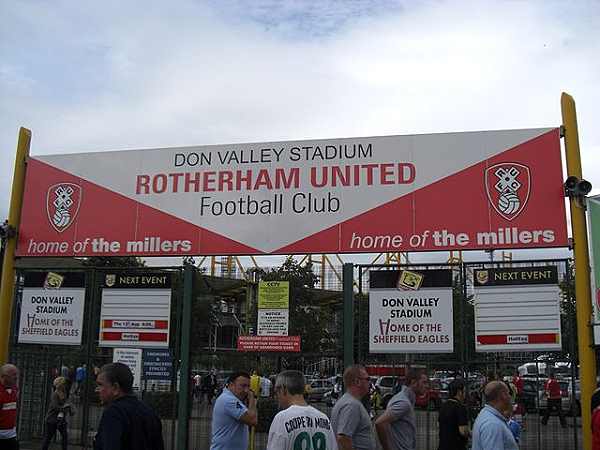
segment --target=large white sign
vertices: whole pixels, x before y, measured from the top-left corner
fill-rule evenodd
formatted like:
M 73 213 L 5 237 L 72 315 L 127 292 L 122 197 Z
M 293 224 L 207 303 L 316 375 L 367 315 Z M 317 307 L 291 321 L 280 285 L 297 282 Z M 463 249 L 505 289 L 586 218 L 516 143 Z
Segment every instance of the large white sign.
M 30 157 L 28 162 L 25 193 L 17 253 L 21 256 L 79 256 L 237 254 L 355 253 L 567 246 L 567 239 L 559 132 L 558 128 L 533 129 L 235 144 Z
M 33 273 L 26 276 L 25 285 L 22 295 L 18 335 L 18 343 L 33 343 L 51 345 L 81 345 L 85 298 L 85 291 L 82 274 L 73 274 L 67 275 L 67 279 L 75 277 L 81 278 L 73 284 L 80 284 L 82 287 L 68 287 L 68 282 L 61 288 L 41 287 L 48 277 L 39 273 Z M 59 280 L 63 278 L 57 274 Z
M 140 273 L 110 273 L 105 275 L 102 292 L 99 338 L 99 346 L 116 347 L 138 347 L 167 348 L 169 344 L 171 292 L 171 279 L 169 274 L 161 273 Z
M 475 292 L 475 331 L 476 351 L 485 352 L 509 352 L 561 350 L 560 289 L 558 282 L 557 268 L 553 266 L 541 267 L 502 268 L 478 269 L 474 271 Z
M 289 329 L 289 309 L 258 309 L 258 330 L 257 334 L 260 336 L 287 336 Z
M 422 287 L 416 290 L 405 290 L 397 288 L 379 288 L 372 285 L 369 291 L 369 352 L 374 353 L 404 353 L 421 352 L 430 353 L 453 352 L 454 348 L 453 335 L 453 296 L 451 287 Z M 427 282 L 427 274 L 424 281 Z
M 113 362 L 117 362 L 122 363 L 128 366 L 132 372 L 133 376 L 133 388 L 139 390 L 140 386 L 142 367 L 142 349 L 128 348 L 115 348 L 113 352 Z

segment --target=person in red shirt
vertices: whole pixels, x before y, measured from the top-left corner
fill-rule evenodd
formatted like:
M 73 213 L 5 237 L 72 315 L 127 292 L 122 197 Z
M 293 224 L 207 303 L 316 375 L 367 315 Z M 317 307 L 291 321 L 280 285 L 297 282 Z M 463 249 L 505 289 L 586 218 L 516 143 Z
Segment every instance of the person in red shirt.
M 545 384 L 544 389 L 547 400 L 547 406 L 542 421 L 542 425 L 547 425 L 551 410 L 556 410 L 558 414 L 562 428 L 566 428 L 566 420 L 562 408 L 562 396 L 559 382 L 557 381 L 553 372 L 550 372 L 549 377 Z
M 518 370 L 515 370 L 512 381 L 516 389 L 516 400 L 515 417 L 517 417 L 517 422 L 519 422 L 519 416 L 522 420 L 525 418 L 526 410 L 523 400 L 524 384 L 524 380 L 519 374 Z
M 594 409 L 592 416 L 592 450 L 600 450 L 600 405 Z
M 6 364 L 0 367 L 0 448 L 4 450 L 18 450 L 18 446 L 16 428 L 17 411 L 18 389 L 18 379 L 19 373 L 17 367 L 11 364 Z

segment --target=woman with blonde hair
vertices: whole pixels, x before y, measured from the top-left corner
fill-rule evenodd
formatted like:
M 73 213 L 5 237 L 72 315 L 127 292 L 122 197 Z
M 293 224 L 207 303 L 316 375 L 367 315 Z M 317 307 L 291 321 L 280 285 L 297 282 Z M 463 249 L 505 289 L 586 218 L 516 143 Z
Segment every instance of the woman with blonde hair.
M 57 431 L 61 433 L 62 450 L 67 450 L 68 440 L 66 414 L 72 415 L 71 405 L 67 403 L 67 379 L 61 376 L 56 378 L 53 382 L 54 391 L 51 396 L 50 404 L 45 418 L 46 430 L 45 438 L 43 443 L 42 450 L 48 450 L 49 446 Z

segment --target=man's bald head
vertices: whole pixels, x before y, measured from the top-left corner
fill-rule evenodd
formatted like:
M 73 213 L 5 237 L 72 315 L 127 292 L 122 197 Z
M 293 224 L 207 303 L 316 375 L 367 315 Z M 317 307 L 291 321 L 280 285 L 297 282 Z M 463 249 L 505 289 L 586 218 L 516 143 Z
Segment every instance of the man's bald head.
M 13 387 L 17 385 L 18 377 L 18 370 L 16 366 L 12 364 L 5 364 L 0 367 L 0 382 L 6 387 Z
M 505 409 L 511 402 L 511 398 L 509 390 L 505 383 L 501 381 L 492 381 L 485 386 L 484 392 L 485 398 L 487 403 L 493 406 L 497 409 L 501 411 Z

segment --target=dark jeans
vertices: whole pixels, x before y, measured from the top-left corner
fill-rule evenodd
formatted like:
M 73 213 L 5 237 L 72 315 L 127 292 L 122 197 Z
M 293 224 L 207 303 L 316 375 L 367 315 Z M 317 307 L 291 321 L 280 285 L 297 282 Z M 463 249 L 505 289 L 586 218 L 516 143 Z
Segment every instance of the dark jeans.
M 18 438 L 13 438 L 9 439 L 0 439 L 0 448 L 3 450 L 19 450 L 19 445 L 17 439 Z
M 542 425 L 547 425 L 551 410 L 556 410 L 558 414 L 562 428 L 566 428 L 566 420 L 564 414 L 562 410 L 562 399 L 548 399 L 547 403 L 547 407 L 545 411 L 544 415 L 542 419 Z
M 67 427 L 65 422 L 60 427 L 56 422 L 52 423 L 46 422 L 46 432 L 44 441 L 42 446 L 42 450 L 48 450 L 49 447 L 52 440 L 56 434 L 57 430 L 60 432 L 61 436 L 62 450 L 67 450 L 68 440 Z
M 201 402 L 203 402 L 205 398 L 210 406 L 211 403 L 212 405 L 212 400 L 214 396 L 214 390 L 203 390 L 201 394 Z

